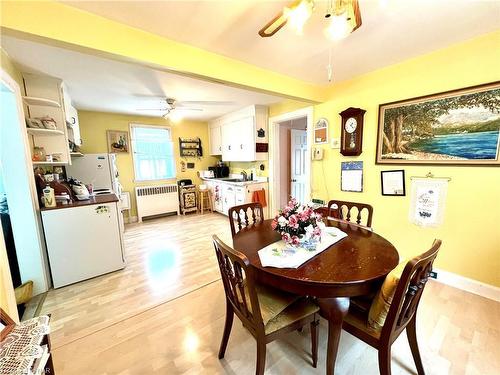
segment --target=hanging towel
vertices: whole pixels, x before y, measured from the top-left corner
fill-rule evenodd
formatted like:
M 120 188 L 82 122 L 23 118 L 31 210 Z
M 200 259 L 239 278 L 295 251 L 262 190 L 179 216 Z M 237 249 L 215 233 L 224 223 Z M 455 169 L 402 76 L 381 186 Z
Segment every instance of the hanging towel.
M 263 206 L 261 207 L 265 207 L 267 206 L 265 190 L 263 187 L 261 190 L 257 190 L 253 192 L 252 201 L 254 203 L 259 203 Z

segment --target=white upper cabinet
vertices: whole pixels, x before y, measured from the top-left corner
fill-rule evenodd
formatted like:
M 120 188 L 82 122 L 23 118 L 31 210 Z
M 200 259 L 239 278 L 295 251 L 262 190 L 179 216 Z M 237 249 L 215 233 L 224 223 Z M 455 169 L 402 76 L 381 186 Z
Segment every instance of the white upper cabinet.
M 210 151 L 210 155 L 222 155 L 222 135 L 221 124 L 220 122 L 216 120 L 209 123 L 209 139 L 210 145 L 209 149 Z
M 268 137 L 267 133 L 268 111 L 268 107 L 255 105 L 243 109 L 239 111 L 228 114 L 210 123 L 210 150 L 212 155 L 222 155 L 223 161 L 247 161 L 264 160 L 268 158 Z M 212 153 L 218 147 L 217 140 L 221 140 L 220 148 L 221 152 L 217 153 Z M 220 129 L 220 138 L 217 136 L 215 128 Z

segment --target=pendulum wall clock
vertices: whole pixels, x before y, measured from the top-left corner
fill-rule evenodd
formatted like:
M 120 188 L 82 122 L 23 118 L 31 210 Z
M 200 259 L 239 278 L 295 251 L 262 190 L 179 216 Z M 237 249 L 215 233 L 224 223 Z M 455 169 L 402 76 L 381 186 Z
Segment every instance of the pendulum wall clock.
M 341 124 L 341 144 L 340 153 L 345 156 L 359 156 L 362 152 L 363 122 L 365 110 L 351 107 L 339 113 L 342 119 Z

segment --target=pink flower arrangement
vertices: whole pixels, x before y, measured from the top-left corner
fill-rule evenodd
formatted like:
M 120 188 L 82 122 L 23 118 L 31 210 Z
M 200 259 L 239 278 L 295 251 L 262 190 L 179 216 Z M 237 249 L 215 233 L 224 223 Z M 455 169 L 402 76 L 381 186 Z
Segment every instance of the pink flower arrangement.
M 315 212 L 310 206 L 299 204 L 296 199 L 292 198 L 285 207 L 280 210 L 278 214 L 273 220 L 271 224 L 272 229 L 277 231 L 281 234 L 282 240 L 291 245 L 298 246 L 304 238 L 306 240 L 318 240 L 321 236 L 321 231 L 324 226 L 321 215 Z

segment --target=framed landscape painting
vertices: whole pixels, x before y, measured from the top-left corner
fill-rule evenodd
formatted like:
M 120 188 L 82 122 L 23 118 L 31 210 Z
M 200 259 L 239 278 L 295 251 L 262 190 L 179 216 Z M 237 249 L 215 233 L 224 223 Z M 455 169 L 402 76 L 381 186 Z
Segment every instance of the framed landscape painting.
M 500 93 L 500 82 L 493 83 L 379 105 L 379 115 L 376 164 L 428 164 L 465 165 L 499 165 Z

